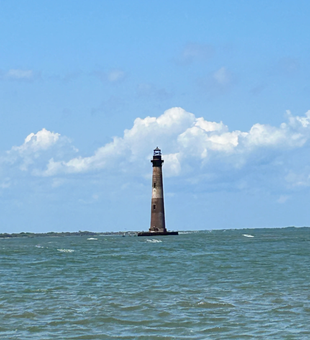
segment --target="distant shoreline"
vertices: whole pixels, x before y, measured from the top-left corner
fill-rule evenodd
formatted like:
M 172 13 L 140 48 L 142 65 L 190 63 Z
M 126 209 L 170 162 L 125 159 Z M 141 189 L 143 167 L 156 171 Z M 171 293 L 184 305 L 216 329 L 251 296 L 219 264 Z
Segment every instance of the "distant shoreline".
M 97 232 L 83 231 L 80 231 L 76 232 L 57 232 L 35 233 L 30 232 L 12 233 L 0 233 L 0 238 L 24 238 L 45 237 L 56 237 L 77 236 L 91 236 L 89 237 L 105 235 L 106 236 L 111 235 L 130 236 L 134 236 L 138 234 L 138 232 L 131 231 L 107 232 Z
M 0 233 L 0 238 L 24 238 L 45 237 L 55 237 L 78 236 L 87 236 L 91 237 L 96 236 L 137 236 L 140 231 L 126 231 L 104 232 L 79 231 L 77 232 L 53 232 L 37 233 L 31 232 L 9 233 Z M 217 229 L 199 230 L 195 230 L 179 231 L 182 232 L 188 232 L 209 231 L 207 232 L 218 230 L 218 231 L 223 230 L 238 230 L 242 231 L 249 230 L 274 229 L 293 229 L 310 228 L 310 227 L 306 226 L 288 226 L 284 227 L 273 227 L 251 228 L 241 228 L 233 229 L 235 228 L 225 229 Z

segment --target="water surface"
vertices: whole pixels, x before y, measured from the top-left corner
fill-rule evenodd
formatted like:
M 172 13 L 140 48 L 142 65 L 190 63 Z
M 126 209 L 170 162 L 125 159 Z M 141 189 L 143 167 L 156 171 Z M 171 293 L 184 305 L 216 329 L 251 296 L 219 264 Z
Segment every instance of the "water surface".
M 148 237 L 99 236 L 94 238 L 73 236 L 67 237 L 45 237 L 0 239 L 0 339 L 197 339 L 310 339 L 310 285 L 309 281 L 310 259 L 310 228 L 288 228 L 283 229 L 230 230 L 185 233 L 178 236 Z

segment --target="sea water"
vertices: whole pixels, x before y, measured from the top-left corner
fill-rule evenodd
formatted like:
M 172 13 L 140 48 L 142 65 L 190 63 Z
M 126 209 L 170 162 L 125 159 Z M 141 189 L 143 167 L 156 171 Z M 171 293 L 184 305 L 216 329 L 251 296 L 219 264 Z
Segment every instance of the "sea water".
M 0 239 L 0 339 L 199 339 L 310 339 L 310 228 L 286 228 L 280 229 L 227 230 L 182 233 L 178 236 L 146 237 L 97 236 L 92 238 L 75 236 L 63 237 L 45 237 Z

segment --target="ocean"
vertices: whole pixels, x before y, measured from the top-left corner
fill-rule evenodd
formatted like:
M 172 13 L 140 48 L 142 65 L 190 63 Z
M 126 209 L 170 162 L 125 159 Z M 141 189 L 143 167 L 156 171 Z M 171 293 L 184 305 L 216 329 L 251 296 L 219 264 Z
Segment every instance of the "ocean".
M 182 233 L 178 236 L 144 237 L 99 236 L 93 237 L 45 237 L 0 239 L 0 339 L 41 339 L 222 339 L 310 339 L 310 228 L 284 228 L 279 229 L 218 230 Z

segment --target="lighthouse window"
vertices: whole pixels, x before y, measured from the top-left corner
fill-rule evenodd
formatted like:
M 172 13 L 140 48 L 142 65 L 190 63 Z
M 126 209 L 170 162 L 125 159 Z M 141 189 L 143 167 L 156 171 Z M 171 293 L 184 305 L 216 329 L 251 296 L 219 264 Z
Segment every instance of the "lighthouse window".
M 153 188 L 156 188 L 156 182 L 153 183 Z
M 153 209 L 155 210 L 156 206 L 157 205 L 153 205 Z

